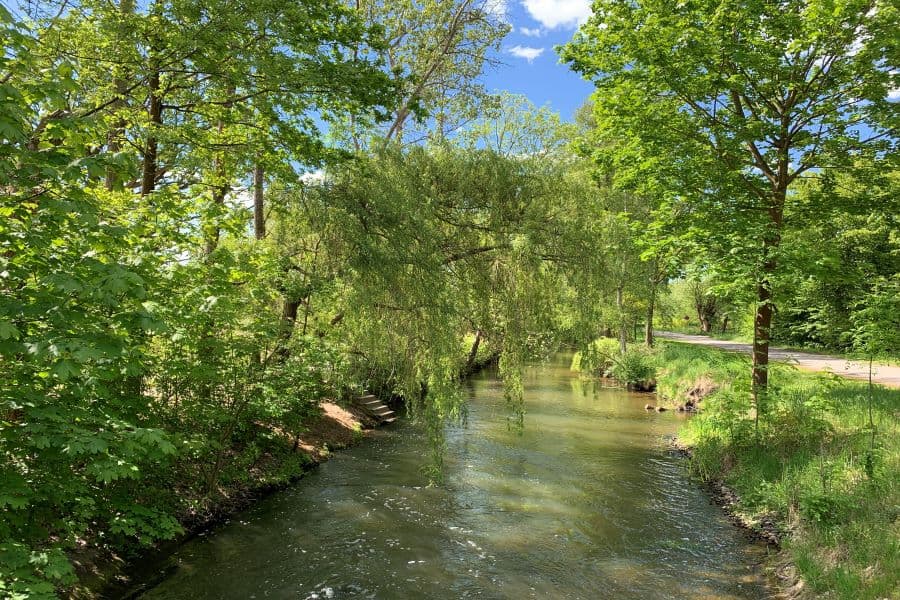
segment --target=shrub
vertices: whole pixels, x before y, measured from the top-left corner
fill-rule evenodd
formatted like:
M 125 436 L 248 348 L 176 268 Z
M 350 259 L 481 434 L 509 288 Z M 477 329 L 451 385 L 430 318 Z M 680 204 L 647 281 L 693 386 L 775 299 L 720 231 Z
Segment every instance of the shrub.
M 572 371 L 579 372 L 589 376 L 606 376 L 613 365 L 615 360 L 619 353 L 619 345 L 618 340 L 611 338 L 598 338 L 592 342 L 582 351 L 575 353 L 570 367 Z
M 615 356 L 612 361 L 612 365 L 608 370 L 608 374 L 617 380 L 628 385 L 640 389 L 650 389 L 655 386 L 656 370 L 656 357 L 652 352 L 643 347 L 633 347 L 624 354 Z

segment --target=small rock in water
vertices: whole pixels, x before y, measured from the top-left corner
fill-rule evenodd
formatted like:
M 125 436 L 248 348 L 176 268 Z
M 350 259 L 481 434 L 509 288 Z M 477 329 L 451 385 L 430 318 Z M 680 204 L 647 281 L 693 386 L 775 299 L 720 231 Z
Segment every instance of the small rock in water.
M 657 408 L 656 406 L 656 411 L 659 412 L 663 412 L 667 410 L 666 408 L 662 406 L 658 406 Z
M 650 404 L 646 404 L 644 408 L 645 408 L 645 410 L 651 411 L 655 409 L 655 407 L 654 406 Z

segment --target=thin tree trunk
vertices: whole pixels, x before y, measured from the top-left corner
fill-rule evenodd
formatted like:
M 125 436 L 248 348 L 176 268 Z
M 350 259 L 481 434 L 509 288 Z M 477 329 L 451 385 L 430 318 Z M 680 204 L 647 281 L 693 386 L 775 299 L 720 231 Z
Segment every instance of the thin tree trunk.
M 126 123 L 124 118 L 120 116 L 115 120 L 115 124 L 107 136 L 107 149 L 110 154 L 116 154 L 121 148 L 120 140 L 124 133 Z M 127 93 L 128 83 L 120 73 L 115 77 L 114 84 L 117 96 L 111 108 L 114 112 L 122 109 L 125 105 L 125 97 Z M 105 189 L 109 191 L 117 188 L 121 182 L 115 167 L 110 166 L 106 168 Z M 130 15 L 134 10 L 134 0 L 121 0 L 119 10 L 123 17 Z M 125 40 L 119 39 L 120 44 Z
M 311 295 L 308 294 L 303 300 L 304 308 L 304 316 L 301 334 L 303 336 L 307 335 L 309 317 L 311 310 Z
M 875 428 L 873 410 L 874 395 L 873 382 L 873 355 L 870 354 L 868 363 L 868 417 L 870 432 L 870 445 L 869 449 L 870 453 L 874 450 L 876 433 Z
M 653 329 L 653 323 L 655 306 L 656 294 L 655 285 L 649 298 L 646 316 L 646 321 L 645 325 L 644 338 L 645 344 L 649 347 L 653 347 L 654 342 Z
M 212 201 L 214 207 L 220 207 L 224 205 L 226 195 L 230 188 L 229 182 L 227 180 L 227 170 L 224 150 L 215 157 L 213 166 L 215 181 L 213 186 Z M 218 246 L 221 233 L 221 229 L 218 222 L 218 215 L 214 215 L 214 221 L 207 231 L 209 231 L 206 242 L 206 255 L 212 254 Z M 220 118 L 217 123 L 217 131 L 220 143 L 224 128 L 224 121 Z M 235 92 L 233 87 L 226 91 L 227 97 L 231 98 Z M 229 99 L 223 105 L 226 110 L 231 108 L 232 104 Z
M 260 162 L 257 162 L 254 169 L 254 229 L 255 239 L 262 240 L 266 235 L 266 229 L 264 209 L 264 183 L 265 177 L 264 168 Z
M 616 304 L 618 312 L 619 320 L 618 332 L 620 353 L 624 355 L 627 350 L 627 331 L 624 312 L 623 288 L 620 286 L 616 288 Z
M 470 374 L 475 370 L 477 355 L 482 337 L 482 333 L 480 329 L 475 331 L 476 332 L 474 341 L 467 358 L 466 364 L 464 370 L 464 375 Z
M 151 72 L 148 81 L 148 117 L 150 128 L 146 142 L 143 160 L 141 184 L 141 197 L 151 194 L 155 189 L 158 166 L 158 142 L 155 129 L 162 124 L 162 99 L 160 95 L 160 71 L 157 59 L 153 58 L 151 62 Z M 156 53 L 155 49 L 151 49 L 151 56 Z

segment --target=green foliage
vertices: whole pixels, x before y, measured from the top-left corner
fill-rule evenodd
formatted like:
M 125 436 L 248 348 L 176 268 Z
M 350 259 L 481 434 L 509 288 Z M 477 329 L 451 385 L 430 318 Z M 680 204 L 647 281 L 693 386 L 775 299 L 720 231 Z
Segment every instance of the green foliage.
M 613 360 L 613 365 L 608 369 L 608 374 L 617 380 L 629 386 L 633 386 L 642 389 L 648 389 L 655 386 L 657 370 L 655 353 L 643 346 L 632 346 L 623 354 L 616 355 Z
M 900 561 L 896 545 L 896 509 L 900 487 L 900 450 L 896 412 L 900 402 L 900 391 L 876 387 L 872 392 L 870 417 L 867 385 L 862 383 L 802 373 L 776 366 L 768 408 L 758 436 L 753 426 L 748 386 L 735 377 L 746 373 L 746 359 L 737 355 L 667 342 L 662 350 L 660 383 L 664 389 L 682 390 L 699 376 L 712 378 L 721 388 L 701 402 L 702 412 L 687 422 L 678 436 L 692 448 L 691 468 L 703 479 L 723 479 L 740 497 L 739 511 L 751 520 L 767 516 L 788 538 L 788 551 L 813 594 L 831 593 L 845 599 L 889 597 L 898 584 L 897 574 Z M 870 449 L 870 418 L 879 432 L 874 453 Z
M 391 86 L 378 65 L 347 55 L 374 38 L 354 12 L 340 3 L 326 1 L 290 6 L 261 1 L 242 6 L 216 5 L 205 16 L 186 3 L 78 3 L 48 18 L 20 24 L 0 6 L 4 50 L 0 63 L 0 433 L 0 596 L 47 598 L 76 581 L 67 554 L 85 546 L 126 553 L 180 534 L 180 520 L 215 502 L 221 489 L 251 480 L 262 461 L 276 471 L 282 457 L 296 469 L 288 436 L 299 433 L 323 396 L 337 396 L 344 371 L 342 359 L 328 340 L 310 336 L 279 340 L 280 255 L 264 243 L 245 240 L 247 210 L 232 198 L 232 186 L 266 148 L 265 162 L 291 182 L 297 162 L 317 163 L 329 157 L 307 112 L 314 106 L 320 116 L 378 106 Z
M 610 338 L 599 338 L 589 343 L 586 348 L 574 354 L 570 369 L 588 376 L 605 376 L 614 363 L 616 357 L 620 352 L 618 340 Z
M 881 160 L 857 160 L 851 169 L 835 175 L 810 178 L 798 192 L 798 213 L 786 238 L 791 270 L 782 283 L 781 302 L 783 306 L 774 334 L 786 343 L 870 354 L 858 334 L 858 328 L 874 321 L 872 311 L 860 312 L 869 304 L 891 295 L 891 282 L 900 272 L 900 240 L 896 215 L 900 213 L 898 171 L 889 159 Z M 897 330 L 897 323 L 890 320 L 891 309 L 884 306 L 881 325 L 873 325 L 866 337 L 878 330 L 880 336 L 890 335 Z M 876 355 L 893 356 L 900 354 L 896 340 L 891 344 L 880 343 L 878 348 L 872 348 Z
M 752 304 L 754 313 L 753 399 L 762 401 L 767 384 L 768 342 L 791 264 L 797 264 L 787 241 L 792 230 L 816 219 L 820 203 L 806 205 L 797 192 L 803 179 L 815 172 L 829 179 L 842 169 L 854 169 L 859 160 L 896 165 L 898 111 L 891 99 L 900 79 L 894 32 L 900 27 L 900 14 L 893 2 L 856 0 L 791 0 L 774 5 L 765 2 L 731 3 L 709 0 L 690 2 L 597 0 L 592 16 L 561 51 L 562 58 L 597 87 L 592 97 L 595 128 L 587 141 L 596 161 L 614 172 L 618 187 L 661 197 L 651 222 L 663 231 L 673 227 L 676 239 L 703 249 L 707 268 L 728 284 L 733 297 Z

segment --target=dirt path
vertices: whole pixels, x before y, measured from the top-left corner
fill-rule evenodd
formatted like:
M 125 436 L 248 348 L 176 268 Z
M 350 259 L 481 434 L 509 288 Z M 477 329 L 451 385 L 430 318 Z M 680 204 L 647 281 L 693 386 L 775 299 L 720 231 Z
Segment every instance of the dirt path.
M 769 354 L 771 360 L 788 363 L 805 370 L 821 372 L 832 372 L 843 377 L 868 380 L 868 364 L 837 357 L 771 347 Z M 657 337 L 674 341 L 713 347 L 728 351 L 750 354 L 751 344 L 712 339 L 708 337 L 668 332 L 655 332 Z M 900 367 L 875 363 L 873 371 L 873 381 L 887 387 L 900 388 Z

